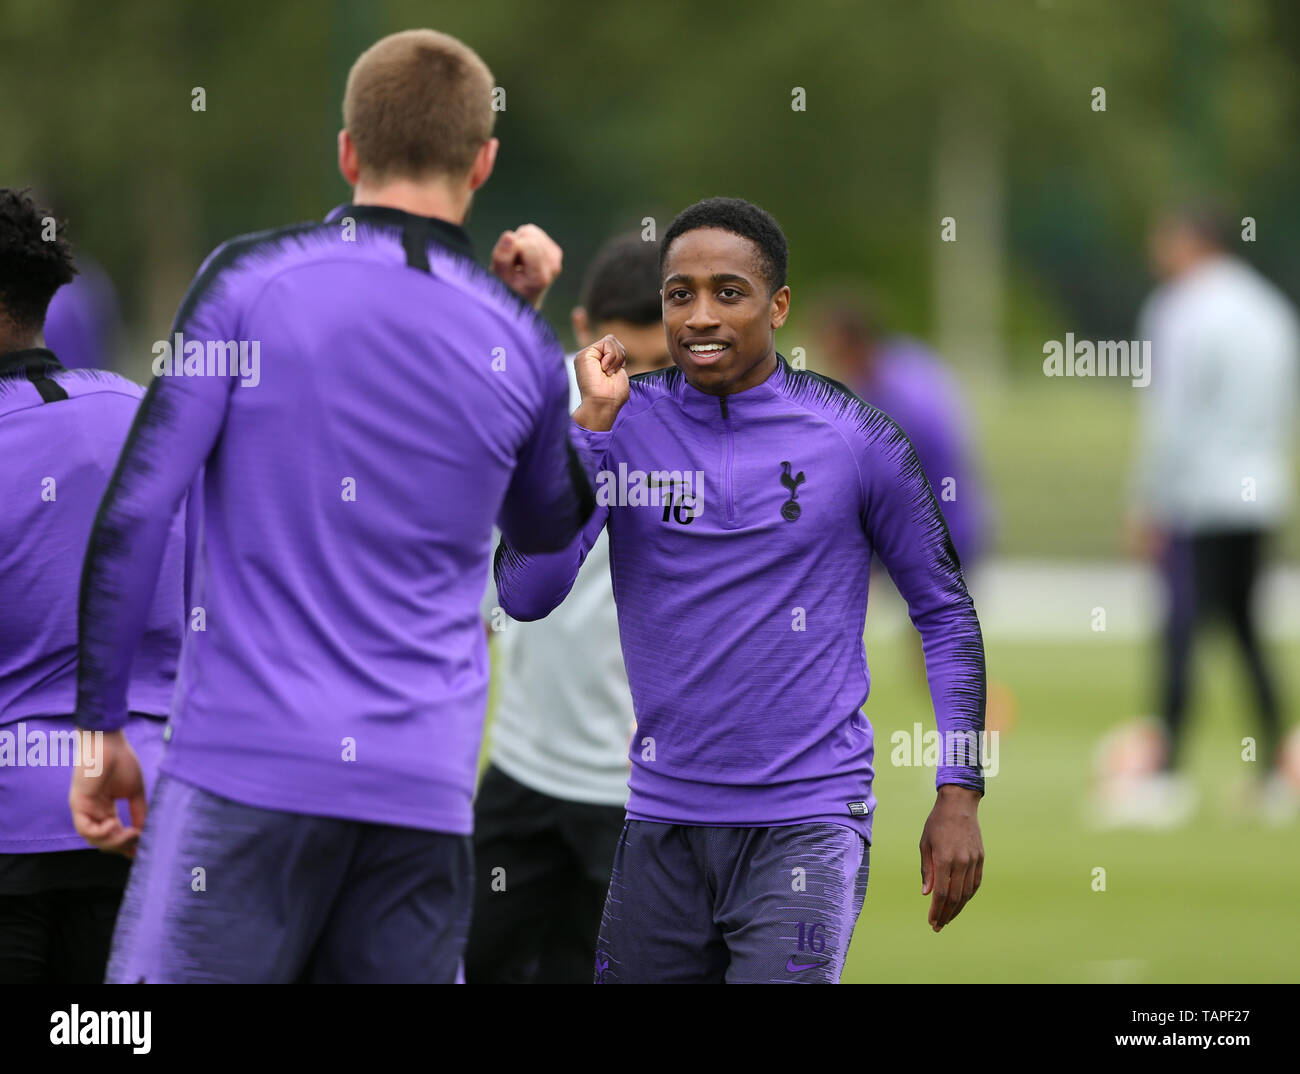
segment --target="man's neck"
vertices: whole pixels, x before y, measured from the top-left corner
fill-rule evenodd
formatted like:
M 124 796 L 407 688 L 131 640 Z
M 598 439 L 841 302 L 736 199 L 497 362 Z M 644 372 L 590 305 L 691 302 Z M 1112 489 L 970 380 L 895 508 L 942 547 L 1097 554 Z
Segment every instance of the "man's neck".
M 42 333 L 37 333 L 20 337 L 16 337 L 8 335 L 0 335 L 0 356 L 33 349 L 44 348 L 45 344 Z
M 1204 250 L 1186 262 L 1175 276 L 1176 280 L 1191 279 L 1207 269 L 1226 262 L 1229 256 L 1226 251 L 1215 248 Z
M 375 185 L 360 179 L 354 189 L 352 204 L 393 208 L 417 215 L 445 220 L 460 226 L 464 223 L 472 196 L 469 191 L 454 190 L 444 182 L 421 182 L 405 179 L 398 179 Z

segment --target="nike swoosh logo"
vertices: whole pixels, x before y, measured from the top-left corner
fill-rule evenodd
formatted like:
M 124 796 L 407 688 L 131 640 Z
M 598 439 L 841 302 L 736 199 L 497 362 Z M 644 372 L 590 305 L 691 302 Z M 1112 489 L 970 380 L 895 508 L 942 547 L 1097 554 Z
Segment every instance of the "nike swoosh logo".
M 787 962 L 786 970 L 793 973 L 826 965 L 828 960 L 826 960 L 804 964 L 799 964 L 794 961 L 793 957 L 790 957 Z

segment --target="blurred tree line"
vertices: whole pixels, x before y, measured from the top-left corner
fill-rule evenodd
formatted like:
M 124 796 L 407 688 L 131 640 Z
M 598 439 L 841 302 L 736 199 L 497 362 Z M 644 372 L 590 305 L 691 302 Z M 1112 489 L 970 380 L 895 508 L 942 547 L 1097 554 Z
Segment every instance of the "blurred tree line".
M 1300 219 L 1288 210 L 1300 169 L 1294 152 L 1300 8 L 1286 0 L 811 0 L 807 3 L 613 5 L 595 0 L 562 3 L 293 0 L 208 4 L 137 0 L 112 3 L 8 0 L 0 27 L 0 130 L 4 131 L 5 183 L 35 185 L 71 223 L 73 241 L 109 269 L 137 342 L 127 368 L 138 371 L 205 253 L 233 234 L 319 217 L 348 196 L 334 164 L 345 72 L 361 49 L 391 30 L 427 25 L 456 34 L 481 52 L 506 95 L 497 172 L 477 199 L 469 225 L 483 259 L 500 229 L 532 220 L 549 230 L 566 249 L 566 271 L 546 310 L 563 335 L 586 260 L 603 238 L 654 217 L 660 229 L 690 201 L 721 193 L 748 197 L 775 213 L 790 237 L 795 306 L 785 345 L 799 337 L 798 297 L 820 281 L 854 276 L 874 283 L 898 327 L 928 336 L 940 332 L 950 289 L 949 338 L 959 341 L 968 318 L 982 318 L 990 335 L 980 371 L 1038 375 L 1047 338 L 1128 338 L 1145 288 L 1144 227 L 1152 210 L 1191 191 L 1219 191 L 1234 214 L 1258 220 L 1258 241 L 1245 252 L 1295 296 L 1300 294 Z M 941 218 L 957 221 L 957 244 L 940 242 Z M 949 280 L 936 268 L 968 242 Z M 205 111 L 192 109 L 196 87 L 204 91 Z M 1096 87 L 1105 89 L 1105 111 L 1094 109 Z

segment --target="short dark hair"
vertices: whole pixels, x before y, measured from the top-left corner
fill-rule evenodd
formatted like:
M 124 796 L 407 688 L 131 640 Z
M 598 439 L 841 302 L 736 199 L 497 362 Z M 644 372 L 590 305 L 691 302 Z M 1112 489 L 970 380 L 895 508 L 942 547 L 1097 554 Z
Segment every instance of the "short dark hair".
M 785 284 L 788 261 L 788 245 L 782 229 L 771 215 L 758 206 L 739 198 L 715 197 L 698 202 L 684 210 L 672 221 L 662 241 L 659 270 L 661 279 L 668 251 L 673 241 L 688 231 L 704 228 L 719 228 L 748 239 L 758 247 L 760 258 L 759 270 L 766 279 L 772 295 Z
M 1232 243 L 1236 233 L 1236 228 L 1233 219 L 1217 195 L 1200 195 L 1177 204 L 1163 214 L 1165 220 L 1189 231 L 1204 243 L 1219 250 L 1227 250 Z
M 72 280 L 77 272 L 69 243 L 62 237 L 63 225 L 55 222 L 54 239 L 44 238 L 47 221 L 53 221 L 53 214 L 36 206 L 26 191 L 0 187 L 0 319 L 23 331 L 39 330 L 43 326 L 50 301 L 58 288 Z
M 657 242 L 643 240 L 638 232 L 630 232 L 616 237 L 605 243 L 595 255 L 586 273 L 581 294 L 581 302 L 586 311 L 591 325 L 614 321 L 623 321 L 639 326 L 649 326 L 662 321 L 661 283 L 659 249 Z

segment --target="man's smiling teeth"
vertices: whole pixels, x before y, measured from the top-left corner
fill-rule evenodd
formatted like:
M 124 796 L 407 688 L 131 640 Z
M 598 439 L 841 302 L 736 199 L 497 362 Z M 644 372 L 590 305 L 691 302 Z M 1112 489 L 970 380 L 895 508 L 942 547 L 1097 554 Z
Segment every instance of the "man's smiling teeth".
M 725 349 L 727 345 L 711 343 L 712 344 L 692 344 L 688 346 L 692 353 L 703 355 L 706 354 L 712 354 Z

